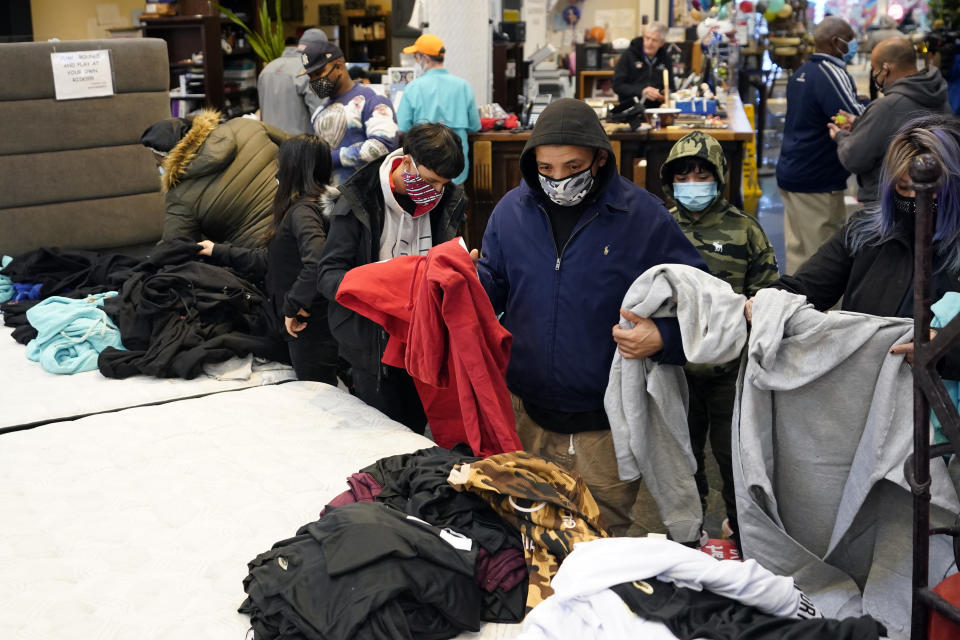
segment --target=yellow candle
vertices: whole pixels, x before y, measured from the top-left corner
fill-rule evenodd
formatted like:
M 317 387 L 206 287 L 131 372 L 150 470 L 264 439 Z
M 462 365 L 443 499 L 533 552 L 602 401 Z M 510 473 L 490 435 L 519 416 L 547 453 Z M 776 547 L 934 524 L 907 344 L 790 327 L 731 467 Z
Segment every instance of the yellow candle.
M 664 108 L 670 108 L 670 96 L 669 75 L 667 69 L 663 69 L 663 94 L 665 99 L 664 102 Z

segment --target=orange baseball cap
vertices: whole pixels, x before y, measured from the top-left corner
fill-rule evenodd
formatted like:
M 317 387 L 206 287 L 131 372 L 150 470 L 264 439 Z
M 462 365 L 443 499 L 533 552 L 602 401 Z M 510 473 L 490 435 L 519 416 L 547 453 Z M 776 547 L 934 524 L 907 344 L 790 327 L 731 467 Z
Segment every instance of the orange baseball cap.
M 409 54 L 416 53 L 420 53 L 431 56 L 440 56 L 444 55 L 445 51 L 444 45 L 441 39 L 435 35 L 431 34 L 424 34 L 419 37 L 412 46 L 403 48 L 403 53 Z

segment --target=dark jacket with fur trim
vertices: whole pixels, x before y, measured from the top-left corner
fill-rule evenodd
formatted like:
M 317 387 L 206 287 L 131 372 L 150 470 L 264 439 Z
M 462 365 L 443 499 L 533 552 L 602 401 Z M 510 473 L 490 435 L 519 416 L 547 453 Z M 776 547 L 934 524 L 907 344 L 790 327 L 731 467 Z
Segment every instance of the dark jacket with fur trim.
M 386 342 L 380 327 L 370 320 L 342 306 L 334 300 L 345 273 L 355 267 L 375 262 L 379 259 L 379 245 L 384 223 L 384 198 L 379 175 L 380 167 L 386 158 L 379 158 L 364 166 L 347 181 L 339 186 L 340 196 L 333 204 L 325 200 L 330 218 L 330 228 L 319 265 L 318 290 L 329 301 L 328 314 L 331 331 L 338 342 L 340 355 L 354 367 L 370 373 L 377 372 Z M 450 183 L 444 189 L 443 196 L 430 215 L 434 246 L 450 240 L 459 235 L 465 218 L 466 198 L 461 186 Z
M 189 131 L 164 159 L 162 185 L 165 196 L 166 213 L 162 238 L 168 240 L 179 238 L 198 240 L 205 237 L 215 242 L 229 242 L 242 246 L 255 247 L 270 226 L 270 211 L 276 190 L 276 158 L 279 144 L 291 136 L 279 130 L 256 120 L 238 118 L 221 123 L 221 114 L 214 110 L 203 110 L 195 117 Z

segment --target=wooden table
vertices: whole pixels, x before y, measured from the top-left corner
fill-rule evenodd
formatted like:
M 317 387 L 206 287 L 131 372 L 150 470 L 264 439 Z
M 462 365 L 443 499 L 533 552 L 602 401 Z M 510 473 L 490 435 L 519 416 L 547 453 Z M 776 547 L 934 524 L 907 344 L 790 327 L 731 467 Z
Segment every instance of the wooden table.
M 521 153 L 530 135 L 530 130 L 480 132 L 470 134 L 471 162 L 470 175 L 464 185 L 470 200 L 467 225 L 466 240 L 469 248 L 479 248 L 489 215 L 502 196 L 520 184 L 521 176 L 519 162 Z M 674 143 L 693 129 L 674 126 L 659 130 L 633 130 L 604 123 L 616 156 L 620 174 L 659 197 L 664 198 L 658 171 Z M 744 112 L 739 96 L 733 95 L 727 101 L 727 129 L 702 129 L 720 142 L 728 161 L 727 198 L 738 206 L 742 203 L 741 176 L 744 142 L 751 139 L 754 133 Z

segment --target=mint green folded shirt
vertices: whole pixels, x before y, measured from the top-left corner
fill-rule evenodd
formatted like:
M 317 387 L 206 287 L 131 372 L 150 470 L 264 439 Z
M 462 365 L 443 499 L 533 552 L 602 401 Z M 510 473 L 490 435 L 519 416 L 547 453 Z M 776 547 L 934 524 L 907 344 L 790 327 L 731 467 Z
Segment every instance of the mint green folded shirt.
M 107 292 L 78 299 L 54 296 L 45 299 L 26 311 L 27 320 L 38 332 L 38 336 L 27 344 L 26 356 L 31 360 L 39 362 L 45 370 L 58 374 L 70 374 L 96 369 L 99 353 L 109 346 L 124 350 L 118 328 L 102 309 L 103 298 L 117 296 L 117 292 Z

